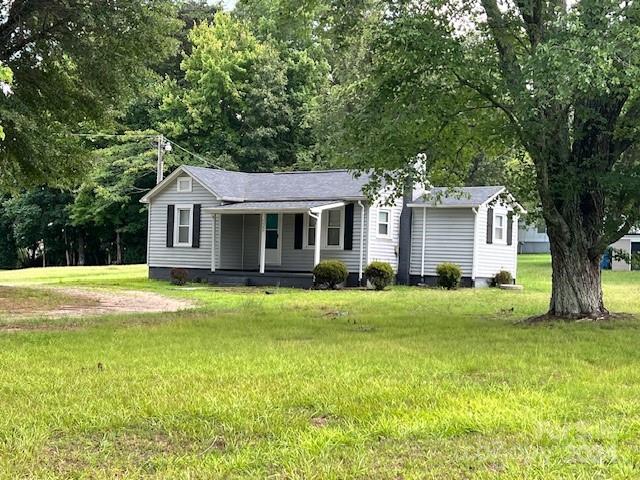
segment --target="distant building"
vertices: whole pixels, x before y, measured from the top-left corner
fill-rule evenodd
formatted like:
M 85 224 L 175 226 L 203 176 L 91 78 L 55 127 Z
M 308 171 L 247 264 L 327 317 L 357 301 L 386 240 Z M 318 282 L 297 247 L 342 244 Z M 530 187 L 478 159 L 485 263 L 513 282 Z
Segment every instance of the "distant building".
M 549 239 L 546 232 L 546 226 L 541 222 L 536 225 L 530 226 L 531 225 L 522 224 L 519 229 L 518 240 L 518 253 L 522 254 L 539 253 L 550 253 Z
M 549 239 L 547 234 L 545 225 L 542 223 L 532 226 L 524 225 L 520 226 L 519 231 L 518 253 L 522 254 L 539 253 L 550 253 L 550 248 Z M 634 254 L 640 254 L 640 230 L 635 230 L 630 233 L 611 245 L 611 248 L 622 251 L 630 256 Z M 603 269 L 611 269 L 615 271 L 628 271 L 632 270 L 632 265 L 625 261 L 612 259 L 610 254 L 606 252 L 603 257 L 601 265 Z

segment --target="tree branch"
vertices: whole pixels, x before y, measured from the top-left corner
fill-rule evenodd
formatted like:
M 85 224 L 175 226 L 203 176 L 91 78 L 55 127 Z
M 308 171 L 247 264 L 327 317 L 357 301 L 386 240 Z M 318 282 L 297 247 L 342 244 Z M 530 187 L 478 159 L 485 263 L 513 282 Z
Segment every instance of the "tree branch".
M 456 72 L 452 71 L 453 74 L 461 85 L 473 90 L 490 103 L 496 108 L 502 111 L 517 130 L 519 133 L 521 129 L 520 125 L 516 117 L 507 105 L 501 102 L 489 91 L 471 82 Z
M 629 220 L 626 220 L 620 228 L 615 232 L 610 235 L 601 235 L 597 242 L 590 248 L 588 254 L 591 259 L 594 259 L 603 253 L 608 246 L 616 242 L 629 233 L 629 232 L 633 225 Z
M 528 38 L 532 48 L 535 49 L 542 39 L 543 35 L 543 7 L 542 0 L 517 0 L 517 6 L 524 23 Z
M 501 68 L 506 80 L 513 90 L 517 90 L 520 83 L 520 77 L 521 69 L 516 56 L 513 39 L 513 35 L 510 35 L 504 18 L 499 8 L 496 0 L 480 0 L 487 17 L 487 22 L 495 43 L 500 58 Z

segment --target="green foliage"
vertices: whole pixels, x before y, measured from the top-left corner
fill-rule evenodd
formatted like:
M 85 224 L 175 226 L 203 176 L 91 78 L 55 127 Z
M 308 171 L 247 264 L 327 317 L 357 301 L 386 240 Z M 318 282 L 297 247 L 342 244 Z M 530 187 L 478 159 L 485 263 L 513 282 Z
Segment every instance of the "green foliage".
M 383 290 L 393 282 L 394 272 L 390 264 L 386 262 L 374 261 L 369 264 L 364 271 L 364 274 L 367 280 L 373 285 L 376 290 Z
M 70 2 L 58 0 L 35 2 L 16 0 L 7 6 L 7 15 L 0 16 L 0 62 L 13 70 L 13 95 L 0 100 L 0 116 L 7 140 L 0 145 L 0 186 L 7 189 L 43 183 L 72 185 L 80 173 L 86 172 L 86 151 L 84 144 L 69 133 L 114 125 L 113 121 L 135 92 L 149 81 L 151 67 L 168 57 L 174 51 L 177 42 L 171 37 L 180 26 L 173 3 L 169 0 L 102 2 Z
M 629 252 L 623 249 L 611 248 L 609 250 L 611 254 L 611 258 L 613 261 L 624 262 L 628 264 L 632 263 L 631 262 L 631 257 Z
M 269 38 L 258 38 L 245 20 L 235 18 L 229 14 L 218 12 L 212 23 L 201 23 L 188 34 L 193 47 L 182 63 L 184 85 L 172 80 L 165 81 L 162 109 L 163 119 L 158 125 L 162 131 L 208 157 L 215 159 L 217 164 L 224 167 L 246 171 L 267 171 L 287 169 L 297 165 L 307 165 L 314 160 L 314 140 L 305 117 L 313 97 L 327 76 L 321 62 L 305 49 L 293 50 Z
M 340 284 L 346 281 L 348 275 L 348 271 L 344 262 L 337 260 L 323 260 L 315 266 L 313 270 L 314 280 L 314 286 L 322 288 L 335 289 Z
M 457 264 L 449 263 L 445 262 L 438 265 L 436 269 L 436 272 L 438 276 L 438 285 L 449 290 L 457 289 L 459 287 L 462 275 L 461 269 Z
M 172 268 L 170 272 L 171 284 L 179 286 L 183 286 L 187 283 L 189 275 L 187 270 L 182 268 Z
M 156 173 L 156 148 L 154 144 L 155 138 L 150 132 L 131 132 L 115 140 L 110 139 L 106 147 L 93 151 L 91 171 L 75 193 L 74 198 L 68 209 L 73 224 L 87 231 L 100 232 L 100 236 L 106 250 L 113 251 L 115 263 L 144 261 L 147 223 L 147 210 L 138 202 L 144 193 L 155 185 Z M 175 155 L 166 155 L 166 166 L 172 168 Z
M 498 286 L 506 284 L 512 284 L 513 282 L 513 278 L 510 272 L 509 271 L 501 270 L 501 271 L 497 273 L 494 277 L 493 282 L 494 286 Z

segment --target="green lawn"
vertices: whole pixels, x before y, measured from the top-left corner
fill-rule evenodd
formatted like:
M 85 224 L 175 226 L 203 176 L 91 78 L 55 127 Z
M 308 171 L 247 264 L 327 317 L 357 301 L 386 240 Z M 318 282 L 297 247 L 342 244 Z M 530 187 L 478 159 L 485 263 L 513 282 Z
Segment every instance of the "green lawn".
M 522 256 L 518 282 L 525 284 L 525 293 L 485 290 L 440 291 L 398 287 L 386 292 L 352 291 L 333 292 L 280 290 L 269 296 L 261 289 L 180 289 L 161 282 L 146 281 L 143 266 L 0 271 L 0 282 L 31 287 L 38 283 L 145 289 L 200 301 L 201 308 L 180 313 L 115 316 L 88 319 L 78 327 L 0 333 L 0 478 L 185 478 L 332 478 L 401 479 L 434 478 L 639 478 L 640 472 L 640 320 L 525 326 L 517 320 L 544 312 L 548 300 L 550 271 L 547 256 Z M 640 314 L 640 273 L 606 273 L 604 279 L 606 300 L 611 310 Z

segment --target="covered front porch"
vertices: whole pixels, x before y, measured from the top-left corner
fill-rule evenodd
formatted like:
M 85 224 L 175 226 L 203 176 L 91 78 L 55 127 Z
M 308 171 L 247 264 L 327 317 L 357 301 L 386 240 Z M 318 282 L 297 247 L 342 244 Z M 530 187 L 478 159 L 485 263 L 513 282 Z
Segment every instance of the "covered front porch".
M 353 236 L 353 204 L 338 200 L 318 201 L 270 202 L 244 202 L 205 208 L 202 212 L 213 216 L 213 237 L 211 269 L 208 279 L 210 283 L 225 285 L 275 285 L 308 288 L 313 285 L 313 268 L 323 259 L 344 257 L 346 230 Z M 362 277 L 362 254 L 358 269 L 350 275 L 349 284 L 358 284 Z M 353 256 L 352 238 L 347 238 L 349 255 Z

